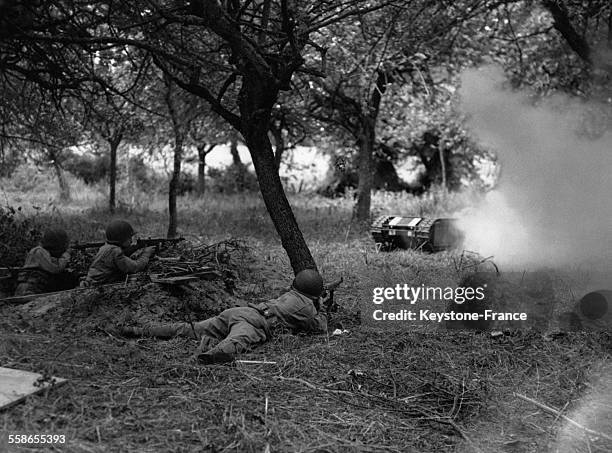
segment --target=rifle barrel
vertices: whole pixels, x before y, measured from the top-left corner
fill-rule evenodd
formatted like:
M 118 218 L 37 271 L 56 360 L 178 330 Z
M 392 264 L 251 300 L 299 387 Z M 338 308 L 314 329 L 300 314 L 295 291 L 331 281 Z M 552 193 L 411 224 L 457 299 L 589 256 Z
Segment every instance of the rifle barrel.
M 88 243 L 74 243 L 69 247 L 75 250 L 82 250 L 90 248 L 98 248 L 102 247 L 105 243 L 106 242 L 92 242 Z
M 339 285 L 343 282 L 343 277 L 341 277 L 341 278 L 337 280 L 330 283 L 324 285 L 324 289 L 330 291 L 328 290 L 333 290 L 337 289 Z

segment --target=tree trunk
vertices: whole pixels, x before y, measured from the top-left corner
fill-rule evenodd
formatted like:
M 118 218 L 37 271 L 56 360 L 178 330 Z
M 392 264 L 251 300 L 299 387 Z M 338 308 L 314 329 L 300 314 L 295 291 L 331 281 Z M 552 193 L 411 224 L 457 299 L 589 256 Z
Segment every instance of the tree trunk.
M 234 133 L 231 135 L 230 146 L 230 152 L 232 156 L 232 161 L 233 165 L 240 166 L 242 166 L 242 162 L 238 151 L 238 140 L 237 135 L 238 134 Z
M 206 144 L 202 144 L 197 146 L 198 154 L 198 172 L 197 193 L 202 196 L 205 192 L 205 175 L 206 161 L 206 157 L 217 145 L 216 143 L 212 143 L 207 148 Z
M 282 132 L 282 128 L 273 127 L 271 130 L 275 143 L 275 151 L 274 155 L 275 163 L 278 170 L 280 166 L 285 146 Z
M 206 157 L 207 154 L 205 145 L 197 145 L 198 155 L 198 168 L 197 191 L 198 195 L 202 196 L 205 192 L 205 179 Z
M 552 15 L 554 20 L 553 25 L 562 36 L 574 52 L 585 62 L 589 65 L 592 65 L 592 52 L 589 44 L 584 36 L 578 32 L 576 28 L 572 23 L 566 6 L 557 0 L 543 0 L 543 5 Z
M 184 129 L 187 130 L 186 123 L 186 112 L 180 112 L 175 104 L 173 89 L 173 85 L 169 77 L 165 76 L 164 82 L 166 86 L 165 99 L 172 124 L 174 135 L 173 169 L 171 177 L 169 181 L 168 204 L 168 212 L 169 218 L 167 234 L 167 238 L 173 238 L 177 236 L 177 226 L 178 222 L 177 209 L 177 195 L 180 179 L 183 145 L 185 134 Z
M 268 86 L 264 83 L 246 79 L 243 83 L 240 97 L 241 127 L 242 133 L 250 152 L 256 173 L 261 193 L 268 212 L 280 237 L 282 245 L 288 256 L 293 270 L 296 274 L 303 269 L 310 268 L 316 269 L 316 264 L 304 239 L 286 196 L 277 170 L 271 145 L 267 132 L 269 128 L 272 106 L 276 97 L 275 89 Z
M 243 192 L 245 185 L 245 176 L 244 174 L 245 170 L 244 165 L 241 160 L 238 150 L 238 142 L 237 133 L 233 133 L 231 136 L 230 147 L 230 152 L 232 156 L 232 164 L 236 170 L 236 182 L 235 187 L 238 192 Z
M 58 180 L 59 186 L 59 193 L 61 201 L 70 201 L 71 197 L 70 187 L 66 179 L 65 173 L 61 165 L 55 157 L 52 162 L 53 162 L 53 166 Z
M 440 146 L 438 150 L 439 152 L 440 165 L 441 175 L 441 183 L 444 190 L 447 190 L 447 180 L 446 165 L 445 161 L 444 150 Z
M 169 185 L 168 205 L 169 219 L 167 234 L 167 238 L 173 238 L 177 236 L 177 225 L 178 221 L 177 216 L 177 194 L 180 180 L 182 156 L 183 140 L 183 134 L 179 131 L 175 131 L 175 142 L 173 162 L 173 170 Z
M 363 121 L 363 128 L 361 136 L 358 141 L 358 178 L 357 201 L 354 213 L 354 217 L 358 222 L 370 221 L 371 195 L 373 180 L 373 159 L 375 132 L 374 129 L 375 123 L 369 118 Z
M 116 206 L 116 191 L 117 169 L 117 153 L 118 147 L 121 141 L 121 134 L 117 135 L 109 140 L 110 150 L 110 160 L 109 183 L 109 210 L 112 214 L 115 210 Z
M 358 131 L 357 140 L 359 148 L 358 162 L 359 166 L 358 173 L 359 180 L 358 185 L 358 199 L 354 214 L 357 221 L 370 221 L 371 194 L 373 183 L 373 157 L 376 134 L 376 124 L 382 98 L 387 89 L 387 85 L 392 82 L 391 77 L 383 71 L 378 71 L 375 86 L 371 93 L 368 105 L 368 110 L 367 114 L 362 116 L 360 123 L 361 130 Z
M 608 17 L 608 29 L 607 40 L 608 48 L 612 49 L 612 10 L 611 10 Z

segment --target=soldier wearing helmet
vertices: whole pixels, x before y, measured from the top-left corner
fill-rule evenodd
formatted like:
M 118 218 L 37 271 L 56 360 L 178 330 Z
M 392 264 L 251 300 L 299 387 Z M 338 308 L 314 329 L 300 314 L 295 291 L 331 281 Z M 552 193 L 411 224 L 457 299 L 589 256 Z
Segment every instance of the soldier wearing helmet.
M 100 248 L 93 261 L 89 269 L 84 285 L 87 286 L 119 282 L 123 281 L 128 274 L 139 272 L 145 268 L 154 252 L 155 247 L 146 247 L 138 259 L 133 259 L 125 255 L 132 242 L 132 238 L 135 233 L 130 223 L 123 220 L 113 220 L 107 226 L 105 231 L 106 239 L 106 243 Z
M 236 355 L 247 351 L 253 347 L 270 339 L 272 331 L 279 326 L 300 332 L 327 332 L 327 315 L 318 311 L 319 301 L 324 289 L 322 278 L 316 270 L 306 269 L 297 274 L 290 289 L 278 298 L 263 303 L 227 309 L 215 317 L 196 323 L 177 323 L 145 328 L 120 328 L 120 334 L 139 336 L 147 335 L 162 338 L 170 338 L 176 336 L 184 336 L 200 340 L 197 358 L 201 363 L 208 364 L 232 361 Z
M 71 255 L 67 252 L 69 241 L 68 235 L 64 229 L 57 227 L 53 227 L 44 231 L 39 245 L 31 250 L 26 257 L 25 263 L 18 276 L 18 282 L 15 294 L 17 296 L 49 292 L 73 288 L 78 284 L 78 276 L 66 270 Z

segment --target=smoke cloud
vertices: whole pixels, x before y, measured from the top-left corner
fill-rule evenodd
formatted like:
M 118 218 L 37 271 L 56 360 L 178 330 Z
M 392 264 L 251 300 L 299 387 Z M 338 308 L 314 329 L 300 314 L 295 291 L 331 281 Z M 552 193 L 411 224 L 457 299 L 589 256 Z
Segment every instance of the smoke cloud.
M 612 269 L 612 136 L 609 131 L 596 139 L 590 139 L 579 133 L 590 105 L 560 96 L 535 106 L 526 93 L 503 88 L 503 73 L 495 67 L 467 70 L 462 76 L 461 103 L 463 112 L 469 117 L 468 125 L 472 133 L 483 144 L 497 153 L 501 167 L 500 185 L 487 195 L 483 202 L 460 219 L 467 236 L 466 248 L 487 256 L 494 255 L 495 262 L 517 266 L 595 263 L 609 274 Z

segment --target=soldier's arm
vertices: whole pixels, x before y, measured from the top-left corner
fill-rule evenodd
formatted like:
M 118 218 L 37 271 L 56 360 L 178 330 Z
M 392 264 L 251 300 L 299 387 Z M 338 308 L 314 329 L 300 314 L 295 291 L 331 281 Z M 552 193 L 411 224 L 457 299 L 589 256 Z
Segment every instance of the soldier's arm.
M 63 272 L 67 267 L 71 257 L 68 251 L 65 251 L 58 260 L 58 264 L 62 269 Z
M 134 273 L 142 271 L 148 263 L 152 253 L 145 249 L 142 254 L 138 259 L 134 260 L 127 256 L 122 252 L 117 255 L 114 260 L 119 270 L 124 273 Z
M 66 252 L 59 258 L 55 258 L 51 256 L 48 252 L 41 248 L 38 248 L 29 259 L 30 262 L 36 263 L 38 267 L 44 271 L 54 274 L 60 273 L 65 270 L 67 265 L 70 258 L 70 255 Z
M 314 333 L 323 333 L 327 332 L 328 324 L 328 318 L 326 314 L 322 312 L 318 312 L 313 318 L 311 318 L 307 324 L 307 330 Z

